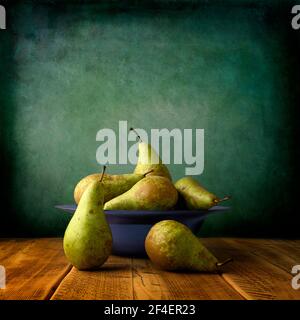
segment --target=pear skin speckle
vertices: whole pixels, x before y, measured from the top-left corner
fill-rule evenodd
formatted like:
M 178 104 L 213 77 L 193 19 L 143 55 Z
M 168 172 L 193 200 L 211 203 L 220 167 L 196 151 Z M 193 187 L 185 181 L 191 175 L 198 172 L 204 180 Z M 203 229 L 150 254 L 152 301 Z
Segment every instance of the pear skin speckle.
M 208 209 L 214 206 L 218 201 L 217 196 L 212 193 L 208 191 L 203 187 L 194 179 L 190 177 L 185 177 L 180 179 L 175 183 L 175 187 L 180 195 L 184 201 L 187 208 L 192 210 L 201 209 Z
M 185 225 L 173 220 L 165 220 L 159 222 L 152 227 L 147 236 L 145 242 L 145 248 L 148 255 L 152 262 L 160 268 L 166 270 L 172 271 L 177 270 L 190 270 L 204 272 L 216 272 L 218 260 L 214 256 Z
M 103 183 L 98 180 L 91 182 L 84 193 L 74 214 L 65 232 L 63 243 L 65 254 L 67 258 L 73 266 L 80 270 L 90 270 L 99 269 L 107 259 L 111 253 L 112 247 L 112 236 L 110 228 L 106 220 L 103 210 L 103 202 L 104 194 Z
M 134 174 L 128 174 L 114 175 L 104 174 L 103 180 L 104 190 L 104 203 L 123 193 L 130 189 L 131 187 L 139 181 L 144 178 L 144 174 L 138 174 L 132 173 Z M 87 176 L 79 181 L 76 186 L 74 190 L 74 199 L 77 205 L 78 204 L 83 194 L 87 188 L 91 183 L 95 181 L 99 181 L 102 173 L 96 173 Z
M 136 183 L 131 189 L 119 196 L 107 202 L 104 207 L 104 210 L 169 210 L 175 206 L 178 198 L 178 194 L 176 190 L 171 181 L 167 178 L 160 176 L 147 176 L 147 177 Z
M 151 146 L 150 144 L 144 142 L 140 142 L 138 148 L 138 161 L 134 171 L 134 173 L 139 174 L 146 174 L 146 173 L 151 171 L 152 172 L 146 175 L 148 176 L 162 176 L 167 178 L 172 181 L 168 168 L 164 165 L 156 152 Z

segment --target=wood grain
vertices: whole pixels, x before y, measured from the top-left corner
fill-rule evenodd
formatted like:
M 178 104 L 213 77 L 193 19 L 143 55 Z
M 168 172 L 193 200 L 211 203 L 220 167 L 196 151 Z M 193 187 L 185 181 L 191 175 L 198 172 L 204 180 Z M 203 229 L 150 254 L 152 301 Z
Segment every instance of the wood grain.
M 227 265 L 224 269 L 223 278 L 238 292 L 247 299 L 252 300 L 273 300 L 278 299 L 282 300 L 289 299 L 300 299 L 300 290 L 294 290 L 291 285 L 292 275 L 275 264 L 268 261 L 269 259 L 284 259 L 284 257 L 277 254 L 273 258 L 269 255 L 268 260 L 264 257 L 253 253 L 244 245 L 240 243 L 240 240 L 232 239 L 202 239 L 206 246 L 210 248 L 219 259 L 224 259 L 230 256 L 234 259 L 233 263 Z M 251 240 L 253 247 L 258 246 L 263 246 L 264 241 L 258 240 Z
M 0 289 L 0 300 L 7 299 L 31 299 L 74 300 L 78 299 L 87 300 L 105 299 L 109 300 L 148 299 L 181 299 L 185 300 L 194 299 L 236 299 L 266 299 L 270 300 L 279 299 L 300 299 L 300 290 L 294 290 L 291 286 L 292 276 L 290 272 L 293 265 L 300 264 L 300 240 L 295 240 L 208 238 L 200 240 L 221 260 L 230 257 L 234 257 L 234 262 L 224 267 L 222 274 L 206 274 L 186 272 L 175 273 L 159 270 L 147 259 L 139 259 L 111 256 L 105 264 L 99 271 L 83 272 L 71 267 L 65 258 L 61 239 L 0 239 L 0 264 L 6 268 L 7 278 L 7 289 Z
M 167 300 L 165 299 L 184 300 L 209 300 L 213 299 L 218 300 L 239 300 L 244 298 L 230 286 L 226 282 L 219 274 L 206 274 L 186 272 L 167 272 L 155 268 L 149 260 L 139 259 L 133 259 L 133 273 L 134 295 L 134 299 L 144 299 L 148 300 L 152 299 Z
M 47 299 L 51 296 L 58 285 L 71 268 L 70 264 L 66 261 L 63 251 L 61 239 L 28 239 L 0 240 L 0 264 L 4 266 L 6 270 L 6 288 L 0 290 L 0 300 L 40 300 Z
M 78 299 L 91 300 L 105 299 L 110 300 L 145 299 L 149 300 L 154 299 L 203 299 L 207 300 L 214 299 L 243 299 L 240 295 L 226 283 L 220 275 L 216 274 L 182 273 L 177 273 L 165 272 L 154 268 L 151 262 L 146 259 L 131 259 L 112 256 L 99 271 L 87 272 L 81 272 L 74 268 L 65 278 L 59 286 L 52 298 L 54 300 L 74 300 Z
M 300 248 L 295 241 L 287 240 L 277 240 L 263 239 L 256 241 L 252 239 L 227 239 L 227 243 L 237 243 L 241 246 L 241 250 L 248 251 L 255 255 L 265 259 L 269 262 L 278 267 L 284 270 L 290 274 L 291 270 L 294 265 L 300 264 Z
M 132 275 L 131 264 L 131 259 L 111 256 L 101 269 L 94 271 L 79 271 L 75 268 L 72 268 L 71 272 L 64 278 L 51 299 L 54 300 L 129 300 L 133 299 Z

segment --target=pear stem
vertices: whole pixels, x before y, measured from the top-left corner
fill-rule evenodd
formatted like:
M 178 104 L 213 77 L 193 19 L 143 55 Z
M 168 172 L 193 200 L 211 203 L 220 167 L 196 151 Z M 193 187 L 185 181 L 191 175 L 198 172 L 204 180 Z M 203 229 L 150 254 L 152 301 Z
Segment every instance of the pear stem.
M 136 135 L 138 139 L 138 141 L 142 141 L 140 136 L 137 132 L 132 126 L 130 129 L 130 131 L 133 131 Z
M 232 198 L 230 197 L 232 196 L 226 196 L 220 199 L 218 199 L 214 202 L 218 203 L 226 201 Z
M 106 166 L 104 164 L 102 171 L 101 178 L 100 176 L 100 181 L 101 183 L 104 177 L 104 174 L 106 170 Z
M 233 258 L 229 258 L 225 260 L 226 261 L 216 263 L 217 268 L 218 267 L 221 267 L 228 263 L 233 261 Z
M 155 170 L 153 169 L 151 169 L 151 170 L 145 173 L 144 172 L 144 177 L 145 177 L 149 174 Z

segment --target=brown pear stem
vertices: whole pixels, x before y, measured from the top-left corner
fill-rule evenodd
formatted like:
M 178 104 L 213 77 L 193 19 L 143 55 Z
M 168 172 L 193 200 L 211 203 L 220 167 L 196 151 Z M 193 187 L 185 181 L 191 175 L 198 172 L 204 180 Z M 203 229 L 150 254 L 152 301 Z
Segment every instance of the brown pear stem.
M 104 174 L 106 170 L 106 166 L 104 165 L 102 169 L 101 178 L 100 176 L 100 181 L 101 183 L 104 177 Z
M 144 173 L 144 177 L 145 177 L 149 174 L 155 170 L 153 169 L 149 170 L 148 172 Z
M 233 261 L 233 258 L 229 258 L 225 260 L 226 261 L 216 263 L 217 268 L 218 267 L 221 267 L 228 263 Z
M 136 135 L 138 139 L 138 141 L 142 141 L 140 136 L 135 129 L 131 127 L 130 130 L 131 131 L 133 131 Z
M 215 202 L 218 203 L 226 201 L 232 198 L 230 197 L 232 196 L 226 196 L 220 199 L 216 199 Z

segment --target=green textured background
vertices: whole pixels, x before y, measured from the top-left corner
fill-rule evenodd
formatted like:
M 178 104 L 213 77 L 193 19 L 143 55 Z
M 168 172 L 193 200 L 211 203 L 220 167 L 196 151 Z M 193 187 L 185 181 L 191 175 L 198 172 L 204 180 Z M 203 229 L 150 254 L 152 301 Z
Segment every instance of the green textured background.
M 220 1 L 187 1 L 139 2 L 90 4 L 65 4 L 61 1 L 38 5 L 29 3 L 8 6 L 8 30 L 0 32 L 0 113 L 1 183 L 4 189 L 1 193 L 1 208 L 0 235 L 61 235 L 70 217 L 53 208 L 57 203 L 73 203 L 73 186 L 83 175 L 100 170 L 95 158 L 97 143 L 95 139 L 96 133 L 101 128 L 117 128 L 119 120 L 128 120 L 131 125 L 149 130 L 153 128 L 205 128 L 205 167 L 203 175 L 199 177 L 203 184 L 220 195 L 232 194 L 231 212 L 222 216 L 214 216 L 206 220 L 200 235 L 264 236 L 293 237 L 299 235 L 300 216 L 296 208 L 298 198 L 297 179 L 299 156 L 297 140 L 299 121 L 299 39 L 300 31 L 291 30 L 291 3 L 286 1 L 229 1 L 225 4 Z M 169 167 L 175 180 L 184 174 L 184 166 L 174 165 Z M 110 165 L 109 171 L 119 173 L 133 170 L 133 165 L 119 167 Z

